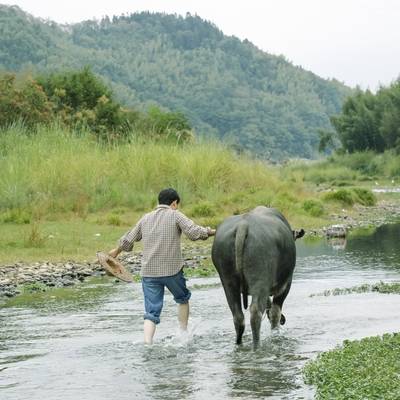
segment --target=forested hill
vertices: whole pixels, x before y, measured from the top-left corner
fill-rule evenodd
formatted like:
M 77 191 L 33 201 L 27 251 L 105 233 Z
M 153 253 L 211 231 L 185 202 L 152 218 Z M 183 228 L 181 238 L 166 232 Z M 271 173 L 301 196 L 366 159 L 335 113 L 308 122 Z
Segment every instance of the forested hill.
M 129 107 L 144 108 L 153 102 L 173 111 L 180 111 L 187 115 L 195 128 L 198 135 L 216 136 L 237 147 L 251 151 L 262 157 L 277 159 L 290 156 L 312 157 L 316 152 L 318 141 L 318 130 L 330 127 L 329 116 L 338 112 L 345 97 L 351 90 L 335 80 L 325 80 L 288 62 L 281 56 L 274 56 L 261 51 L 248 41 L 225 35 L 214 25 L 196 16 L 188 15 L 184 17 L 155 13 L 140 13 L 64 26 L 32 17 L 17 7 L 0 5 L 0 69 L 10 71 L 30 70 L 44 72 L 68 69 L 76 69 L 88 65 L 112 86 L 120 100 Z

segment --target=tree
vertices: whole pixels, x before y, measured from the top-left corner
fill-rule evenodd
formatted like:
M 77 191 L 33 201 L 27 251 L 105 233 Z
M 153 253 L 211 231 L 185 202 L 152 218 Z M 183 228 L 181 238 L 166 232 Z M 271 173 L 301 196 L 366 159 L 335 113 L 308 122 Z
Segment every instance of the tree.
M 332 117 L 331 121 L 338 135 L 344 150 L 350 152 L 372 150 L 376 152 L 382 152 L 387 149 L 391 149 L 395 148 L 400 152 L 400 80 L 397 80 L 388 87 L 381 87 L 375 95 L 368 90 L 364 92 L 359 90 L 354 95 L 347 98 L 343 105 L 341 114 Z
M 53 118 L 53 108 L 51 103 L 48 99 L 43 89 L 34 79 L 30 78 L 18 85 L 14 74 L 6 74 L 0 78 L 0 127 L 4 127 L 11 124 L 16 121 L 21 121 L 26 127 L 31 128 L 40 123 L 47 123 Z

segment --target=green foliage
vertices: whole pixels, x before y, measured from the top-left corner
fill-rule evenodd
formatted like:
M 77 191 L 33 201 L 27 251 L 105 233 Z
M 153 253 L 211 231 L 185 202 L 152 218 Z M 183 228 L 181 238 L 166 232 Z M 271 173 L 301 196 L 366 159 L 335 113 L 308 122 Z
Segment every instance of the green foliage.
M 241 152 L 251 151 L 260 157 L 276 159 L 293 155 L 311 157 L 317 153 L 318 129 L 331 130 L 329 116 L 339 112 L 343 99 L 352 91 L 335 80 L 324 80 L 311 73 L 293 65 L 282 57 L 273 56 L 261 51 L 249 42 L 226 36 L 213 25 L 196 16 L 189 15 L 185 17 L 145 12 L 70 25 L 67 30 L 54 23 L 45 22 L 26 15 L 16 7 L 0 6 L 0 66 L 13 71 L 29 68 L 44 72 L 82 69 L 86 65 L 91 65 L 94 72 L 112 86 L 118 100 L 128 107 L 143 110 L 154 104 L 173 113 L 183 112 L 197 132 L 207 137 L 217 137 Z M 101 116 L 85 113 L 81 116 L 74 113 L 78 123 L 82 120 L 91 126 L 92 119 L 98 120 Z M 112 108 L 113 101 L 108 95 L 108 113 L 119 116 Z M 98 124 L 114 132 L 119 123 L 118 117 L 114 125 Z M 178 136 L 189 133 L 187 129 L 181 129 Z M 73 108 L 75 98 L 67 103 Z M 388 125 L 394 124 L 388 115 Z M 130 125 L 136 127 L 136 118 Z M 64 95 L 54 91 L 56 97 Z M 96 106 L 91 104 L 89 110 Z
M 311 199 L 303 202 L 302 207 L 307 213 L 314 217 L 319 217 L 323 215 L 324 213 L 324 209 L 323 205 L 320 201 Z
M 45 292 L 49 290 L 49 286 L 41 282 L 34 282 L 32 283 L 28 283 L 21 285 L 18 286 L 18 291 L 22 294 L 31 294 L 36 293 Z
M 360 188 L 353 188 L 351 189 L 341 189 L 337 190 L 327 193 L 323 196 L 324 200 L 329 201 L 335 201 L 339 202 L 344 205 L 350 206 L 356 203 L 366 206 L 371 206 L 375 205 L 377 200 L 375 195 L 368 189 Z
M 138 120 L 132 123 L 132 127 L 135 132 L 142 132 L 142 136 L 146 138 L 156 139 L 157 140 L 170 141 L 173 143 L 180 143 L 192 141 L 194 137 L 191 126 L 187 118 L 181 112 L 174 112 L 162 111 L 159 107 L 153 106 L 148 109 L 147 113 L 142 115 Z
M 41 123 L 48 123 L 52 117 L 52 106 L 42 88 L 36 81 L 29 79 L 19 84 L 17 83 L 15 74 L 6 74 L 0 78 L 0 127 L 8 126 L 16 122 L 21 122 L 27 127 L 32 128 Z
M 356 202 L 365 206 L 372 206 L 376 204 L 377 200 L 376 196 L 372 193 L 372 191 L 367 189 L 361 188 L 353 188 L 352 190 L 353 192 L 356 196 Z
M 124 112 L 120 105 L 113 100 L 113 95 L 110 89 L 97 77 L 93 73 L 87 66 L 80 71 L 75 71 L 39 76 L 37 79 L 39 84 L 42 86 L 48 97 L 53 103 L 56 116 L 60 117 L 65 124 L 77 128 L 88 128 L 103 140 L 112 140 L 119 136 L 127 134 L 129 126 L 129 120 L 130 114 Z
M 373 176 L 380 173 L 379 166 L 376 158 L 373 151 L 367 151 L 363 152 L 358 152 L 354 153 L 349 157 L 344 156 L 339 158 L 342 160 L 346 159 L 345 165 L 352 170 L 359 172 L 364 175 L 369 176 Z
M 91 72 L 90 68 L 86 67 L 79 71 L 73 71 L 61 73 L 53 73 L 49 75 L 42 75 L 37 78 L 38 84 L 42 86 L 47 95 L 60 111 L 70 108 L 75 111 L 87 109 L 94 109 L 97 105 L 100 98 L 104 96 L 110 99 L 112 96 L 110 89 L 97 77 Z
M 335 190 L 324 195 L 323 198 L 326 201 L 335 201 L 339 202 L 344 205 L 349 206 L 353 205 L 355 201 L 353 193 L 349 190 L 345 189 L 338 189 L 340 190 Z
M 292 168 L 292 170 L 296 171 L 301 169 L 303 176 L 304 181 L 312 182 L 317 185 L 326 183 L 341 182 L 345 182 L 351 180 L 357 180 L 360 174 L 356 171 L 351 170 L 349 167 L 340 163 L 330 163 L 326 161 L 321 162 L 310 165 L 298 165 Z
M 379 154 L 369 151 L 367 152 L 357 152 L 350 154 L 335 154 L 325 159 L 318 162 L 305 162 L 290 163 L 285 167 L 285 171 L 298 179 L 317 184 L 330 184 L 334 186 L 339 186 L 342 184 L 348 185 L 353 181 L 376 181 L 384 179 L 393 179 L 396 185 L 397 178 L 400 177 L 400 157 L 393 151 L 388 151 Z
M 364 92 L 359 90 L 354 95 L 347 98 L 343 105 L 341 114 L 331 118 L 331 121 L 338 135 L 344 149 L 350 153 L 369 150 L 377 152 L 382 152 L 389 149 L 396 149 L 398 154 L 400 151 L 400 78 L 388 87 L 381 87 L 375 95 L 368 90 Z
M 326 152 L 331 149 L 335 148 L 334 133 L 329 131 L 321 130 L 318 131 L 319 136 L 319 140 L 318 151 L 321 153 Z
M 50 22 L 45 24 L 43 20 L 33 18 L 16 6 L 10 6 L 0 5 L 0 65 L 9 70 L 20 70 L 22 65 L 30 66 L 35 65 L 39 65 L 44 66 L 48 65 L 49 57 L 57 51 L 63 52 L 62 48 L 57 49 L 57 44 L 61 44 L 60 39 L 64 36 L 61 31 L 59 26 Z
M 339 399 L 348 400 L 380 399 L 391 400 L 398 399 L 400 391 L 399 369 L 400 333 L 386 334 L 381 337 L 371 337 L 356 341 L 344 341 L 342 347 L 320 354 L 315 361 L 307 363 L 304 369 L 304 378 L 306 383 L 316 385 L 317 387 L 316 400 L 323 400 Z
M 89 68 L 85 67 L 80 71 L 70 71 L 38 76 L 36 80 L 30 79 L 20 82 L 21 88 L 18 87 L 15 75 L 7 74 L 0 78 L 0 128 L 9 126 L 16 122 L 20 122 L 29 129 L 36 128 L 38 124 L 49 124 L 56 119 L 64 125 L 78 132 L 88 130 L 101 140 L 107 142 L 111 142 L 122 138 L 129 139 L 135 135 L 146 139 L 151 138 L 163 139 L 176 143 L 184 143 L 194 138 L 189 121 L 182 113 L 163 111 L 157 107 L 151 107 L 147 113 L 123 109 L 119 103 L 113 100 L 113 92 Z

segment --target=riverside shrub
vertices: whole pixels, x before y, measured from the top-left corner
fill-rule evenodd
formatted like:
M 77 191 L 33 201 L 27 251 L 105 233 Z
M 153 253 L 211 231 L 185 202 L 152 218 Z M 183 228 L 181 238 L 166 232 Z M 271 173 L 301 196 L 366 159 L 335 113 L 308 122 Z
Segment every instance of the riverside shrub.
M 375 195 L 370 190 L 362 188 L 353 188 L 352 190 L 355 194 L 357 203 L 361 204 L 365 206 L 372 206 L 376 204 L 377 200 Z
M 51 126 L 56 121 L 64 127 L 81 133 L 88 130 L 101 141 L 106 143 L 132 139 L 132 136 L 139 136 L 145 140 L 154 139 L 167 141 L 180 144 L 193 141 L 194 136 L 190 122 L 185 115 L 179 112 L 171 112 L 155 106 L 150 107 L 146 113 L 124 108 L 114 98 L 113 93 L 102 80 L 87 67 L 81 70 L 60 72 L 48 75 L 43 75 L 36 78 L 18 79 L 15 74 L 5 74 L 0 77 L 0 129 L 9 127 L 17 122 L 21 123 L 28 131 L 37 130 L 38 125 Z
M 351 189 L 341 189 L 334 191 L 328 193 L 324 195 L 324 200 L 329 201 L 334 201 L 339 202 L 344 205 L 351 206 L 356 203 L 366 206 L 371 206 L 375 205 L 377 200 L 375 195 L 369 189 L 359 188 L 353 188 Z
M 347 205 L 350 206 L 354 204 L 354 196 L 350 190 L 344 189 L 338 189 L 340 190 L 333 191 L 328 193 L 324 195 L 324 200 L 329 201 L 336 201 L 342 203 L 343 205 Z

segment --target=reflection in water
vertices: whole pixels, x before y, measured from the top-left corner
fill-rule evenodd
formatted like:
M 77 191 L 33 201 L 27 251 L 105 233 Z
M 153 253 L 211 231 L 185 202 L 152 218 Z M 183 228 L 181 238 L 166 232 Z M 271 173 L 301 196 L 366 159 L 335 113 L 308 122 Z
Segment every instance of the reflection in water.
M 255 399 L 312 399 L 313 389 L 303 384 L 301 372 L 304 363 L 321 351 L 334 347 L 346 338 L 353 339 L 400 330 L 400 321 L 394 317 L 400 306 L 400 296 L 372 293 L 310 298 L 310 294 L 333 288 L 400 279 L 399 268 L 400 253 L 399 242 L 400 226 L 381 227 L 371 235 L 349 236 L 345 248 L 338 249 L 326 241 L 297 241 L 298 261 L 291 291 L 283 307 L 288 321 L 278 334 L 271 334 L 267 321 L 263 321 L 261 346 L 253 352 L 248 312 L 246 315 L 246 329 L 243 346 L 236 347 L 233 320 L 218 278 L 194 279 L 188 281 L 193 290 L 191 332 L 186 338 L 176 334 L 176 307 L 171 296 L 167 296 L 161 325 L 157 328 L 156 344 L 149 348 L 142 344 L 142 297 L 140 284 L 115 284 L 112 279 L 83 284 L 77 287 L 28 296 L 21 296 L 6 302 L 0 308 L 0 398 L 7 400 L 40 400 L 44 397 L 67 400 L 83 399 L 87 400 L 178 399 L 227 399 L 232 398 Z
M 400 237 L 400 224 L 394 224 L 392 225 L 387 225 L 374 229 L 368 229 L 358 230 L 350 235 L 342 242 L 331 239 L 319 240 L 315 238 L 306 238 L 305 240 L 296 242 L 298 258 L 308 257 L 313 256 L 332 257 L 342 256 L 339 263 L 341 268 L 345 263 L 349 268 L 362 269 L 375 269 L 400 270 L 400 251 L 399 247 Z M 339 250 L 343 254 L 338 254 Z
M 347 242 L 346 238 L 329 238 L 328 240 L 327 238 L 327 243 L 335 250 L 345 250 Z
M 367 264 L 373 264 L 377 266 L 381 264 L 388 268 L 394 268 L 400 271 L 400 255 L 399 251 L 400 233 L 400 225 L 396 224 L 392 225 L 386 225 L 378 228 L 370 235 L 361 235 L 355 236 L 349 241 L 347 251 L 349 252 Z
M 299 387 L 294 379 L 293 381 L 293 376 L 299 373 L 299 368 L 298 359 L 295 355 L 298 342 L 294 339 L 274 334 L 264 341 L 256 351 L 253 351 L 251 346 L 235 349 L 230 362 L 231 374 L 231 378 L 228 384 L 231 388 L 230 397 L 243 397 L 262 398 L 274 396 L 278 391 L 281 395 L 287 394 Z

